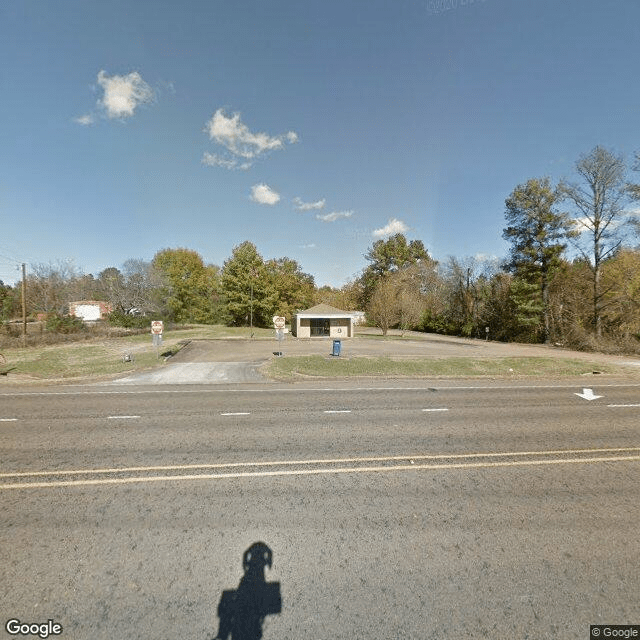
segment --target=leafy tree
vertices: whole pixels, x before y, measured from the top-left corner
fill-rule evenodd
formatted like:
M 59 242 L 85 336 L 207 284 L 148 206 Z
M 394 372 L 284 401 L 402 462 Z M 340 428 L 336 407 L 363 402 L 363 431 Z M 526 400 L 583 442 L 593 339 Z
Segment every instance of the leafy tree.
M 503 232 L 503 238 L 511 242 L 510 257 L 507 267 L 521 282 L 538 287 L 541 305 L 534 302 L 536 294 L 534 289 L 528 289 L 526 305 L 519 296 L 520 305 L 524 304 L 528 310 L 526 314 L 533 313 L 533 309 L 539 309 L 542 316 L 543 338 L 546 343 L 550 340 L 550 332 L 549 285 L 553 271 L 560 263 L 560 258 L 566 247 L 565 239 L 572 233 L 567 215 L 559 212 L 555 208 L 559 198 L 558 192 L 551 187 L 549 178 L 528 180 L 525 184 L 517 186 L 505 202 L 506 209 L 505 216 L 508 225 Z M 522 294 L 526 288 L 522 285 L 517 285 Z M 533 317 L 526 322 L 533 325 Z
M 581 156 L 576 164 L 576 171 L 580 178 L 580 183 L 562 183 L 559 188 L 562 195 L 576 207 L 576 223 L 583 236 L 589 239 L 575 243 L 578 249 L 590 266 L 592 277 L 592 307 L 593 325 L 599 338 L 602 334 L 602 325 L 603 291 L 601 282 L 603 262 L 616 251 L 623 241 L 623 232 L 626 215 L 625 209 L 632 195 L 625 177 L 626 171 L 624 161 L 620 155 L 615 155 L 601 146 L 597 146 L 588 154 Z
M 216 273 L 214 268 L 205 266 L 201 257 L 197 252 L 184 248 L 160 250 L 153 258 L 153 266 L 164 278 L 164 295 L 173 319 L 178 322 L 188 322 L 209 323 L 214 321 L 215 284 Z
M 389 273 L 418 262 L 431 260 L 421 240 L 413 240 L 408 243 L 406 237 L 402 234 L 396 234 L 385 240 L 377 240 L 365 255 L 365 258 L 371 263 L 370 268 L 377 276 L 383 276 Z
M 297 261 L 286 257 L 267 261 L 265 266 L 271 280 L 271 286 L 277 294 L 277 300 L 276 313 L 290 320 L 297 311 L 312 307 L 315 295 L 315 285 L 313 276 L 302 272 L 301 268 Z
M 408 241 L 403 234 L 396 234 L 385 240 L 377 240 L 364 256 L 370 263 L 365 269 L 360 279 L 362 290 L 361 307 L 366 308 L 378 281 L 391 273 L 408 267 L 412 265 L 420 265 L 427 270 L 433 270 L 437 264 L 429 255 L 421 240 Z
M 361 301 L 363 297 L 362 287 L 362 283 L 360 279 L 356 279 L 348 282 L 340 288 L 334 288 L 327 285 L 320 288 L 316 291 L 315 300 L 316 303 L 325 303 L 342 310 L 359 310 Z
M 0 321 L 8 321 L 17 310 L 14 305 L 15 301 L 15 293 L 12 287 L 8 285 L 5 285 L 0 279 Z
M 524 342 L 536 342 L 542 328 L 541 319 L 546 310 L 545 316 L 548 320 L 548 301 L 546 308 L 539 295 L 539 287 L 537 283 L 532 283 L 520 278 L 514 278 L 511 283 L 509 294 L 512 306 L 511 331 L 509 339 Z M 546 329 L 543 335 L 547 337 Z
M 232 256 L 223 264 L 221 280 L 221 288 L 224 298 L 228 322 L 235 325 L 244 325 L 269 326 L 278 304 L 278 293 L 272 288 L 272 280 L 261 256 L 253 243 L 246 241 L 233 248 Z

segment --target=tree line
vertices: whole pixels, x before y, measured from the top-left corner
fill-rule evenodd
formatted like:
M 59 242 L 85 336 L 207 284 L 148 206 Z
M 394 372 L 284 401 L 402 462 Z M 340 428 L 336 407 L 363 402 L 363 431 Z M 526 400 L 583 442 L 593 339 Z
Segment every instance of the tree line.
M 275 313 L 290 318 L 298 309 L 310 306 L 316 301 L 316 289 L 313 276 L 303 272 L 298 262 L 287 257 L 265 261 L 253 243 L 246 241 L 234 248 L 232 254 L 222 267 L 206 264 L 196 251 L 185 248 L 169 248 L 158 251 L 151 261 L 132 259 L 126 261 L 121 268 L 111 267 L 105 269 L 96 276 L 83 274 L 68 262 L 33 265 L 26 279 L 26 303 L 31 317 L 38 315 L 61 317 L 68 313 L 70 302 L 84 300 L 108 301 L 113 309 L 111 320 L 126 325 L 136 324 L 136 318 L 151 316 L 178 323 L 192 323 L 267 326 Z M 0 316 L 4 322 L 21 314 L 20 284 L 13 288 L 0 283 Z
M 345 310 L 365 310 L 369 322 L 386 332 L 390 329 L 418 330 L 507 341 L 559 343 L 578 348 L 601 348 L 607 341 L 633 348 L 640 337 L 640 248 L 632 246 L 640 226 L 630 207 L 640 199 L 640 185 L 629 182 L 623 158 L 600 146 L 579 158 L 575 166 L 576 180 L 552 183 L 549 177 L 533 178 L 517 186 L 505 200 L 503 237 L 511 246 L 506 260 L 451 257 L 439 264 L 429 254 L 421 240 L 408 240 L 402 233 L 375 242 L 364 255 L 368 265 L 342 288 L 316 287 L 313 276 L 304 272 L 298 262 L 287 257 L 265 261 L 251 241 L 237 245 L 222 266 L 205 264 L 200 254 L 187 248 L 162 249 L 149 261 L 130 259 L 119 268 L 109 267 L 96 276 L 79 273 L 69 262 L 33 266 L 27 278 L 27 307 L 31 315 L 41 313 L 63 317 L 71 300 L 95 299 L 108 301 L 114 310 L 112 320 L 121 324 L 134 323 L 136 317 L 150 315 L 179 323 L 225 323 L 231 325 L 270 326 L 274 315 L 283 315 L 290 321 L 295 313 L 322 301 Z M 20 286 L 10 287 L 0 283 L 0 317 L 5 321 L 20 314 Z M 633 169 L 640 169 L 640 155 Z
M 346 288 L 351 300 L 367 309 L 369 316 L 385 333 L 390 327 L 407 328 L 508 341 L 558 343 L 581 349 L 605 348 L 616 345 L 636 349 L 640 336 L 640 248 L 633 246 L 640 224 L 631 206 L 640 199 L 640 185 L 629 182 L 623 157 L 599 146 L 578 159 L 575 166 L 576 181 L 563 180 L 553 186 L 549 177 L 533 178 L 515 188 L 505 201 L 503 238 L 510 243 L 509 256 L 503 261 L 451 257 L 443 264 L 436 263 L 428 254 L 420 241 L 408 242 L 400 235 L 376 242 L 366 255 L 370 265 Z M 640 155 L 636 155 L 634 170 L 640 169 Z

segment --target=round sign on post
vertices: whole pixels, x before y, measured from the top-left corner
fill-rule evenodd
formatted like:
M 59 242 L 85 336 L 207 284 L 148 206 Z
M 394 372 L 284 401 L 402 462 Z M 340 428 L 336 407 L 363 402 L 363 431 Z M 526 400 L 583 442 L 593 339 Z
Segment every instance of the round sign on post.
M 152 321 L 151 324 L 151 333 L 154 335 L 162 335 L 163 331 L 163 321 Z
M 286 320 L 285 317 L 278 316 L 274 316 L 273 319 L 274 323 L 274 327 L 277 329 L 284 329 L 286 324 Z

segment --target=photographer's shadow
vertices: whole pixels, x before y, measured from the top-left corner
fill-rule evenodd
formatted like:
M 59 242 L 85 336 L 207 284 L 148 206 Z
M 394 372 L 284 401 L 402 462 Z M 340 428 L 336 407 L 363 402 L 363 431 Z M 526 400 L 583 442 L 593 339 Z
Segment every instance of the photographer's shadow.
M 281 613 L 281 605 L 280 582 L 266 582 L 264 572 L 266 566 L 272 567 L 272 550 L 263 542 L 255 542 L 243 554 L 243 566 L 244 574 L 236 590 L 223 590 L 218 606 L 219 628 L 215 640 L 260 640 L 262 636 L 262 626 L 266 616 Z

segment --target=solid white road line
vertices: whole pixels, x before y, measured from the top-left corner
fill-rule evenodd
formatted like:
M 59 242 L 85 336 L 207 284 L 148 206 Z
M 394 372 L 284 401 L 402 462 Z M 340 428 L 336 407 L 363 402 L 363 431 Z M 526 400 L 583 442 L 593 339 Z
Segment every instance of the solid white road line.
M 423 408 L 422 411 L 425 412 L 445 412 L 449 410 L 448 408 Z
M 285 470 L 211 474 L 164 476 L 146 476 L 123 478 L 113 478 L 26 483 L 0 484 L 0 490 L 61 487 L 74 486 L 109 485 L 154 482 L 208 480 L 219 480 L 235 478 L 250 478 L 280 476 L 324 475 L 329 474 L 360 473 L 374 473 L 423 470 L 474 469 L 487 468 L 533 466 L 567 464 L 636 461 L 640 461 L 640 456 L 622 456 L 618 457 L 602 457 L 537 460 L 441 464 L 407 465 L 384 467 L 325 468 L 315 469 Z
M 560 390 L 567 389 L 575 389 L 579 384 L 543 384 L 515 385 L 506 385 L 435 386 L 409 387 L 368 387 L 316 388 L 289 388 L 266 386 L 266 388 L 212 388 L 204 384 L 201 389 L 160 389 L 99 391 L 93 390 L 54 392 L 1 392 L 0 396 L 52 396 L 97 395 L 133 395 L 166 394 L 218 394 L 275 393 L 328 392 L 338 392 L 343 393 L 381 391 L 416 391 L 421 392 L 436 391 L 497 390 L 552 389 Z M 633 388 L 640 387 L 640 383 L 612 383 L 604 384 L 598 383 L 598 388 Z
M 324 410 L 323 413 L 328 414 L 338 414 L 351 413 L 351 410 Z
M 250 415 L 250 412 L 225 412 L 220 414 L 222 416 L 233 416 Z
M 640 404 L 610 404 L 606 406 L 612 408 L 629 407 L 640 407 Z
M 0 418 L 0 422 L 14 422 L 18 420 L 17 418 Z
M 138 419 L 142 416 L 136 415 L 116 415 L 112 416 L 107 416 L 107 419 Z

